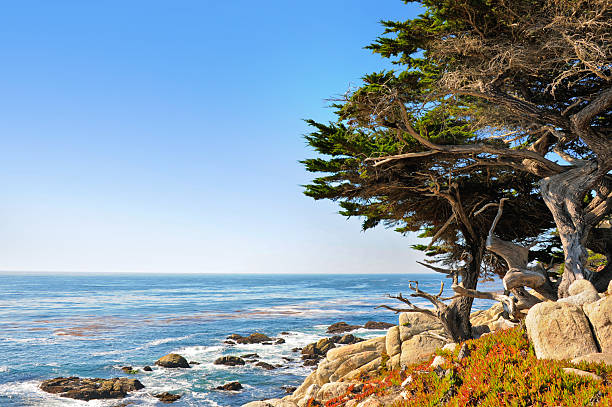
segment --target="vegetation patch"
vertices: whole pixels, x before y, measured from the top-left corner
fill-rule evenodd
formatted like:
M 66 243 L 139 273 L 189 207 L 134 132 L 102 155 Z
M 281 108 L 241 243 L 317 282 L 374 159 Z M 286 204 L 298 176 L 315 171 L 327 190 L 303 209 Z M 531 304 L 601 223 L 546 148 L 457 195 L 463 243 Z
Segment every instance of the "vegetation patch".
M 461 345 L 454 352 L 438 351 L 446 360 L 444 364 L 434 369 L 430 367 L 433 357 L 423 363 L 400 370 L 382 371 L 371 377 L 364 377 L 360 383 L 350 387 L 346 393 L 325 403 L 325 407 L 342 407 L 350 400 L 363 400 L 373 395 L 390 398 L 394 407 L 423 406 L 577 406 L 612 406 L 612 368 L 602 363 L 587 363 L 573 364 L 567 361 L 538 360 L 522 326 L 513 329 L 499 332 L 474 340 L 463 342 L 469 351 L 463 359 L 457 359 Z M 601 377 L 600 381 L 563 372 L 564 367 L 570 367 L 593 373 Z

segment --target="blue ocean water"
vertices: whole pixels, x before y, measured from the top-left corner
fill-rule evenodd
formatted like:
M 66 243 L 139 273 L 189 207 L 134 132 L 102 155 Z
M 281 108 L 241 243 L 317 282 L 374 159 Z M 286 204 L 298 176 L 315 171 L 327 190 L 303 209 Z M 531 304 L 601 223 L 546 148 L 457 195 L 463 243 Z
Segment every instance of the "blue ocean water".
M 135 375 L 146 387 L 123 401 L 136 406 L 163 405 L 151 395 L 166 391 L 181 394 L 182 398 L 173 406 L 238 406 L 249 401 L 284 396 L 283 384 L 297 386 L 313 370 L 300 364 L 299 354 L 291 350 L 324 337 L 327 326 L 339 320 L 358 325 L 370 320 L 397 323 L 397 316 L 390 311 L 374 308 L 381 304 L 399 305 L 384 297 L 388 293 L 407 292 L 408 280 L 419 280 L 421 289 L 432 292 L 440 290 L 440 276 L 435 274 L 385 275 L 121 275 L 115 274 L 47 275 L 0 275 L 0 406 L 117 406 L 118 401 L 76 401 L 45 393 L 38 389 L 41 380 L 61 376 L 101 377 L 106 378 L 127 376 L 119 367 L 129 365 L 141 371 Z M 269 371 L 249 364 L 238 367 L 219 366 L 212 363 L 220 355 L 237 355 L 257 352 L 262 361 L 283 366 Z M 232 333 L 247 335 L 254 332 L 285 338 L 286 342 L 280 345 L 227 345 L 222 342 Z M 170 352 L 178 353 L 200 364 L 188 369 L 163 369 L 153 365 L 158 358 Z M 238 392 L 219 391 L 214 388 L 230 381 L 240 381 L 245 388 Z M 352 333 L 365 338 L 379 336 L 386 332 L 361 329 Z M 490 307 L 491 302 L 477 301 L 473 309 Z M 153 372 L 141 372 L 145 364 L 153 367 Z M 416 304 L 429 305 L 417 299 Z

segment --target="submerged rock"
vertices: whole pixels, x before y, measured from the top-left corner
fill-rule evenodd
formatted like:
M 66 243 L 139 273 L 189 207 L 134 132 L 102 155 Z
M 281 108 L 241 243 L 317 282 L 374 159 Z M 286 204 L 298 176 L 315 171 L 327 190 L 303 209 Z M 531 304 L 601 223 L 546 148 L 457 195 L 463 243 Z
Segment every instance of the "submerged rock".
M 232 391 L 238 391 L 242 389 L 243 387 L 239 382 L 235 381 L 235 382 L 226 383 L 226 384 L 216 387 L 217 390 Z
M 345 322 L 338 322 L 329 326 L 327 330 L 327 333 L 335 334 L 347 332 L 361 328 L 361 326 L 357 325 L 350 325 Z
M 189 364 L 185 358 L 180 355 L 171 353 L 171 354 L 166 355 L 159 359 L 155 363 L 156 365 L 168 368 L 190 368 Z
M 245 361 L 241 358 L 236 356 L 224 356 L 215 360 L 214 363 L 216 365 L 225 365 L 229 366 L 244 365 Z
M 96 399 L 111 399 L 124 398 L 128 392 L 139 390 L 144 388 L 141 382 L 135 379 L 122 378 L 104 379 L 99 378 L 59 377 L 52 379 L 46 380 L 41 383 L 40 389 L 46 392 L 69 398 L 82 400 L 86 401 Z
M 173 394 L 166 392 L 165 392 L 158 394 L 154 395 L 154 397 L 158 398 L 161 402 L 166 403 L 171 403 L 180 399 L 182 395 Z
M 264 362 L 258 362 L 254 365 L 260 367 L 267 370 L 272 370 L 276 369 L 276 367 L 268 363 Z

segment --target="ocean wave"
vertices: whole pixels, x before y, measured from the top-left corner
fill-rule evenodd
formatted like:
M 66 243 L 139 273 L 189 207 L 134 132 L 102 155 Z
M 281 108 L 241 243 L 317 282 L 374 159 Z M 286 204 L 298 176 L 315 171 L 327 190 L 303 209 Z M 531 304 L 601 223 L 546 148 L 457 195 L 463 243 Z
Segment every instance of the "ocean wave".
M 193 337 L 193 335 L 188 335 L 180 337 L 173 337 L 163 338 L 151 341 L 146 343 L 141 346 L 133 348 L 127 349 L 120 349 L 108 351 L 97 352 L 90 354 L 93 356 L 101 356 L 114 355 L 133 352 L 156 346 L 167 343 L 176 342 L 182 341 Z

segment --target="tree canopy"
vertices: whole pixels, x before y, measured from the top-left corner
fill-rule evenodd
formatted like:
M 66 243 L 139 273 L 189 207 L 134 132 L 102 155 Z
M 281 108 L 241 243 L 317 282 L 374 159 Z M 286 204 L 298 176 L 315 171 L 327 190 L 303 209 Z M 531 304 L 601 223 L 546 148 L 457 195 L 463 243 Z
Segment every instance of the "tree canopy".
M 363 85 L 336 101 L 337 122 L 328 124 L 309 122 L 316 130 L 305 138 L 320 156 L 303 161 L 309 171 L 325 174 L 306 187 L 305 193 L 313 198 L 338 200 L 344 216 L 362 216 L 364 230 L 381 223 L 403 232 L 419 232 L 433 240 L 428 250 L 445 264 L 458 264 L 466 251 L 472 257 L 462 273 L 463 289 L 475 289 L 477 276 L 485 269 L 494 270 L 507 282 L 515 280 L 551 295 L 567 296 L 567 288 L 575 279 L 590 278 L 600 290 L 612 278 L 612 236 L 609 225 L 612 202 L 612 141 L 610 137 L 612 96 L 611 46 L 612 4 L 605 0 L 461 0 L 457 1 L 421 0 L 426 12 L 408 21 L 384 21 L 385 32 L 367 48 L 395 62 L 398 70 L 365 75 Z M 508 245 L 535 245 L 529 256 L 546 263 L 558 257 L 556 236 L 562 247 L 563 279 L 555 280 L 548 272 L 527 267 L 527 255 L 519 261 L 508 257 Z M 587 247 L 609 259 L 605 268 L 596 272 L 587 268 Z M 526 299 L 517 285 L 510 287 L 516 297 Z M 485 245 L 490 251 L 483 258 Z

